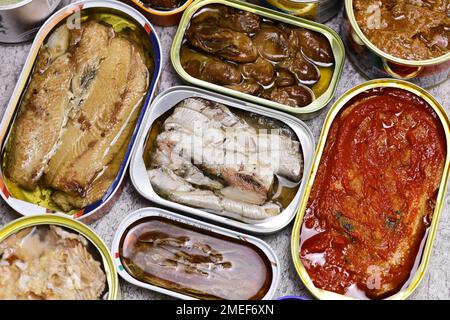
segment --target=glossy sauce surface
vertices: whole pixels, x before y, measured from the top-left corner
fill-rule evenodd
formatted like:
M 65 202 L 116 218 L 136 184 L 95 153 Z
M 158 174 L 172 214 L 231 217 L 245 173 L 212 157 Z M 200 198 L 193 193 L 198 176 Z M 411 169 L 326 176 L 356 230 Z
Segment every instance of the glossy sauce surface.
M 259 97 L 292 107 L 305 107 L 321 96 L 328 88 L 333 77 L 335 62 L 334 53 L 328 38 L 321 33 L 264 18 L 249 11 L 235 9 L 231 6 L 213 4 L 202 7 L 191 19 L 180 53 L 181 65 L 189 75 L 195 78 L 247 94 Z
M 411 93 L 399 89 L 383 88 L 361 94 L 348 103 L 332 123 L 308 203 L 301 232 L 301 260 L 316 287 L 359 298 L 379 299 L 387 297 L 399 291 L 414 273 L 415 263 L 420 259 L 421 245 L 433 215 L 437 193 L 443 172 L 447 151 L 444 131 L 436 114 L 426 102 Z
M 255 300 L 263 298 L 269 289 L 272 279 L 272 270 L 268 259 L 261 250 L 254 245 L 225 236 L 218 235 L 211 232 L 161 217 L 149 217 L 138 221 L 128 228 L 121 239 L 120 254 L 123 265 L 131 276 L 141 281 L 170 290 L 201 299 L 222 299 Z

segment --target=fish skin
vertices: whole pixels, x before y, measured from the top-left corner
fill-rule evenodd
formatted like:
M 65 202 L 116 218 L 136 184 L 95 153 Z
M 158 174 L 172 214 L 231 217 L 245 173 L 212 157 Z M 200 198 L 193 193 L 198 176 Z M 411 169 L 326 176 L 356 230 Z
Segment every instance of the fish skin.
M 126 138 L 121 132 L 130 121 L 131 113 L 138 108 L 145 94 L 148 83 L 148 71 L 138 51 L 130 41 L 121 37 L 115 37 L 111 42 L 108 55 L 101 64 L 91 86 L 90 93 L 83 102 L 77 114 L 69 122 L 62 137 L 62 146 L 51 159 L 44 177 L 46 185 L 74 196 L 85 197 L 87 191 L 97 176 L 114 158 Z
M 42 74 L 35 73 L 22 102 L 11 133 L 10 144 L 11 149 L 7 152 L 6 165 L 6 175 L 14 182 L 26 190 L 34 190 L 44 171 L 44 167 L 57 144 L 65 121 L 65 115 L 69 100 L 68 92 L 74 69 L 69 54 L 64 54 L 56 59 Z

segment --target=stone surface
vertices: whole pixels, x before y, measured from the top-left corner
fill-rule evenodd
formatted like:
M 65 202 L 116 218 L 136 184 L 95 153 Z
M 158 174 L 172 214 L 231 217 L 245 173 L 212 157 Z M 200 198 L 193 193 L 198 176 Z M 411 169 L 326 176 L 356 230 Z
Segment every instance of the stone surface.
M 429 267 L 419 287 L 411 297 L 411 299 L 450 299 L 450 217 L 449 213 L 450 201 L 448 189 L 434 246 Z M 299 279 L 293 266 L 290 251 L 291 225 L 275 235 L 261 237 L 275 249 L 281 263 L 281 279 L 275 297 L 280 297 L 286 295 L 309 295 Z M 144 207 L 152 206 L 152 203 L 142 198 L 134 189 L 127 176 L 123 193 L 113 206 L 109 214 L 92 225 L 95 230 L 110 246 L 115 231 L 123 218 L 129 213 Z M 2 117 L 30 47 L 29 43 L 18 45 L 0 45 L 0 114 Z M 172 41 L 176 28 L 156 28 L 163 46 L 164 65 L 160 85 L 160 91 L 182 83 L 171 66 L 169 53 Z M 341 96 L 344 92 L 365 80 L 354 68 L 348 60 L 345 67 L 335 98 Z M 121 280 L 123 299 L 168 299 L 167 296 L 141 289 L 122 281 Z M 450 111 L 450 84 L 448 80 L 447 82 L 429 91 Z M 19 217 L 4 202 L 0 200 L 0 227 Z M 326 113 L 322 112 L 321 116 L 306 122 L 312 130 L 317 142 Z M 339 32 L 342 13 L 327 24 Z

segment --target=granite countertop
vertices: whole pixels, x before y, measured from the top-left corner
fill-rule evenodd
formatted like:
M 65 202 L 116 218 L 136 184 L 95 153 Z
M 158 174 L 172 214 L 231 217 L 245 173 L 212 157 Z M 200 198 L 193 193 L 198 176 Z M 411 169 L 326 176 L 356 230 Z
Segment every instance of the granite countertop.
M 450 299 L 450 217 L 449 213 L 450 201 L 449 192 L 447 189 L 445 202 L 428 270 L 418 288 L 410 299 Z M 261 237 L 270 244 L 275 251 L 281 263 L 281 279 L 275 297 L 280 297 L 286 295 L 309 295 L 298 276 L 293 265 L 290 252 L 291 225 L 274 235 Z M 113 206 L 110 213 L 92 225 L 95 230 L 110 247 L 115 232 L 121 221 L 126 215 L 138 209 L 151 206 L 152 203 L 141 197 L 134 189 L 127 175 L 123 192 Z M 20 44 L 18 45 L 0 45 L 0 116 L 2 116 L 12 93 L 29 50 L 31 44 Z M 163 46 L 164 65 L 159 87 L 161 91 L 176 85 L 182 84 L 171 65 L 169 55 L 171 44 L 176 30 L 175 26 L 168 28 L 156 28 Z M 347 60 L 335 97 L 341 96 L 344 92 L 365 80 Z M 121 280 L 122 295 L 123 299 L 168 299 L 167 296 L 136 287 Z M 433 95 L 450 111 L 450 81 L 430 90 Z M 0 205 L 0 226 L 20 217 L 1 200 Z M 313 132 L 317 142 L 326 113 L 325 111 L 319 117 L 306 122 Z M 326 24 L 339 32 L 342 17 L 342 13 Z

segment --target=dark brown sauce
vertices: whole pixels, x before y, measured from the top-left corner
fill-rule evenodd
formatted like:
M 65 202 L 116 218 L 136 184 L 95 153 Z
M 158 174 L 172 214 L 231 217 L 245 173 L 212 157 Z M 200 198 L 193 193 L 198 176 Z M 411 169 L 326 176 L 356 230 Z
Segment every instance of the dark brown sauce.
M 147 217 L 136 222 L 127 228 L 122 237 L 119 250 L 122 263 L 128 273 L 138 280 L 199 299 L 256 300 L 262 299 L 267 293 L 271 285 L 273 275 L 270 261 L 261 249 L 252 244 L 183 223 L 162 217 Z

